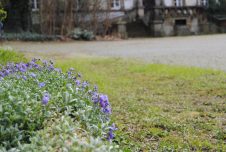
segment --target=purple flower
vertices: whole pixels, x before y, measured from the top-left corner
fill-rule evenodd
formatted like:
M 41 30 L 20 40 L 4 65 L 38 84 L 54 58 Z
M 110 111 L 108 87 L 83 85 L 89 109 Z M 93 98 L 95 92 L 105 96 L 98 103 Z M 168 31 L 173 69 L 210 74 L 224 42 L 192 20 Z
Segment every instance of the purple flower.
M 111 108 L 109 102 L 109 100 L 107 95 L 100 95 L 99 97 L 99 101 L 100 107 L 101 107 L 103 112 L 106 114 L 111 114 Z
M 112 107 L 108 106 L 107 107 L 103 109 L 103 112 L 106 114 L 111 114 L 112 113 L 111 108 Z
M 4 77 L 4 73 L 0 71 L 0 76 L 3 77 Z
M 39 65 L 34 62 L 29 62 L 28 65 L 29 70 L 30 69 L 34 68 L 38 69 L 39 67 Z
M 36 63 L 34 62 L 37 62 L 38 59 L 34 58 L 33 57 L 32 62 Z
M 108 96 L 106 95 L 100 95 L 99 97 L 99 101 L 100 105 L 102 108 L 106 108 L 109 104 Z
M 89 85 L 88 82 L 84 81 L 82 84 L 82 87 L 85 88 Z
M 117 130 L 117 129 L 114 123 L 113 122 L 112 126 L 109 127 L 109 130 L 107 140 L 111 141 L 111 140 L 115 137 L 113 132 Z
M 92 98 L 92 100 L 95 104 L 99 102 L 99 98 L 97 93 L 93 93 Z
M 45 67 L 48 65 L 48 61 L 44 60 L 42 62 Z
M 94 89 L 95 90 L 93 91 L 98 92 L 98 88 L 95 84 Z
M 118 127 L 117 129 L 115 125 L 114 122 L 110 128 L 110 130 L 114 131 L 118 130 Z
M 69 71 L 67 73 L 69 78 L 70 76 L 71 78 L 72 73 L 73 72 Z
M 107 140 L 110 141 L 115 137 L 112 131 L 109 131 L 108 135 Z
M 80 86 L 81 82 L 80 80 L 76 80 L 75 82 L 77 86 Z
M 74 75 L 72 78 L 75 82 L 77 79 Z
M 53 71 L 54 70 L 54 66 L 52 64 L 50 65 L 49 65 L 48 69 L 49 71 Z
M 26 64 L 20 64 L 19 67 L 20 72 L 26 72 L 27 71 L 27 67 Z
M 22 76 L 23 79 L 26 80 L 27 80 L 27 77 L 26 76 Z
M 38 64 L 34 63 L 32 66 L 37 69 L 39 69 L 40 68 Z
M 10 72 L 9 70 L 5 70 L 4 72 L 6 77 L 7 76 L 11 73 Z
M 42 104 L 45 105 L 47 105 L 50 99 L 50 95 L 47 93 L 46 92 L 43 96 L 42 100 Z
M 42 82 L 40 83 L 39 84 L 40 89 L 41 88 L 45 86 L 45 84 L 46 83 Z
M 36 74 L 32 73 L 29 75 L 33 78 L 37 77 L 36 76 Z
M 61 69 L 57 68 L 54 69 L 54 70 L 59 73 L 63 72 L 62 71 Z

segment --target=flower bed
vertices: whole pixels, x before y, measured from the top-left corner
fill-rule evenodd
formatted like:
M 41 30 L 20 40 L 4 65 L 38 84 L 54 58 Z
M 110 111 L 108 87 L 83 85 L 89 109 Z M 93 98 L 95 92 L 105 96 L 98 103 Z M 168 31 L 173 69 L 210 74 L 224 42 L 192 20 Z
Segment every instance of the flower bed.
M 0 124 L 1 128 L 0 135 L 0 151 L 12 150 L 29 151 L 91 151 L 95 150 L 100 151 L 116 151 L 117 147 L 111 142 L 114 137 L 115 125 L 111 123 L 110 119 L 111 109 L 107 95 L 98 93 L 97 85 L 93 87 L 86 81 L 82 81 L 81 75 L 72 68 L 67 71 L 67 73 L 63 73 L 60 69 L 54 67 L 53 62 L 41 61 L 35 59 L 27 63 L 9 63 L 5 66 L 0 66 Z

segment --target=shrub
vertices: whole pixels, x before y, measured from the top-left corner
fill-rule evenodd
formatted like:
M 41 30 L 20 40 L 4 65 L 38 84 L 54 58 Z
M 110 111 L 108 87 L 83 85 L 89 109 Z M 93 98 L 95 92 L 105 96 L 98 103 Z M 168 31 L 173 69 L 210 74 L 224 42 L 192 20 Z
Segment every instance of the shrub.
M 0 40 L 15 41 L 13 40 L 30 41 L 52 41 L 59 40 L 63 37 L 55 35 L 46 35 L 35 33 L 25 32 L 23 33 L 3 33 L 1 37 L 0 36 Z M 87 30 L 82 30 L 79 28 L 77 28 L 68 35 L 68 37 L 74 40 L 93 40 L 95 39 L 95 35 L 91 32 Z
M 53 35 L 46 35 L 34 33 L 26 32 L 22 33 L 3 33 L 3 35 L 1 37 L 2 40 L 6 40 L 10 41 L 14 40 L 29 41 L 53 41 L 58 39 L 58 37 Z
M 2 5 L 0 1 L 0 21 L 4 21 L 5 20 L 7 16 L 7 12 L 2 8 Z
M 4 151 L 8 150 L 15 151 L 63 151 L 67 150 L 76 151 L 91 151 L 95 150 L 108 151 L 117 150 L 117 146 L 107 141 L 111 141 L 114 137 L 115 124 L 111 124 L 110 118 L 111 110 L 110 104 L 106 95 L 98 93 L 98 90 L 96 86 L 92 87 L 87 81 L 82 81 L 80 74 L 71 69 L 64 73 L 59 69 L 54 67 L 53 62 L 41 61 L 35 59 L 27 63 L 9 63 L 5 66 L 2 66 L 0 72 L 0 124 L 1 128 L 0 135 L 0 151 Z
M 87 30 L 83 30 L 79 28 L 77 28 L 73 30 L 69 35 L 69 37 L 75 40 L 94 40 L 95 38 L 95 36 L 93 32 Z

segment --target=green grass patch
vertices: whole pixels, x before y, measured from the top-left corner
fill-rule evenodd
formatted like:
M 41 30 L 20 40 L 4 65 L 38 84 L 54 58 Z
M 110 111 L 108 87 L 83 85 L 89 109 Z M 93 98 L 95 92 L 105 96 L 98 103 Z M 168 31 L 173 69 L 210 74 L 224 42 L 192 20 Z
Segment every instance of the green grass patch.
M 118 128 L 116 140 L 125 151 L 138 151 L 140 150 L 147 151 L 151 149 L 161 151 L 180 151 L 184 150 L 193 151 L 226 151 L 225 143 L 226 107 L 225 103 L 226 99 L 226 76 L 225 72 L 211 70 L 191 67 L 170 66 L 166 65 L 152 64 L 153 65 L 120 59 L 104 58 L 99 59 L 95 58 L 78 58 L 73 60 L 62 60 L 57 62 L 57 66 L 65 70 L 72 66 L 78 71 L 84 74 L 86 79 L 99 86 L 99 90 L 109 95 L 113 111 L 113 119 L 116 123 Z
M 24 55 L 13 51 L 8 49 L 5 49 L 0 47 L 0 64 L 3 64 L 4 65 L 8 63 L 9 62 L 19 62 L 26 61 L 26 59 Z
M 97 84 L 100 91 L 109 95 L 113 111 L 112 121 L 116 122 L 118 129 L 115 141 L 126 151 L 137 151 L 141 150 L 146 151 L 150 150 L 163 151 L 226 151 L 226 119 L 226 76 L 225 72 L 208 69 L 204 69 L 191 67 L 176 66 L 172 66 L 156 64 L 147 64 L 134 61 L 111 58 L 92 58 L 85 57 L 73 59 L 57 61 L 57 67 L 61 67 L 65 71 L 72 66 L 79 72 L 84 74 L 84 79 L 89 81 L 93 84 Z M 27 60 L 23 55 L 10 51 L 0 49 L 0 64 L 5 64 L 8 62 L 18 62 Z M 50 131 L 47 129 L 38 133 L 41 135 Z M 50 144 L 55 144 L 54 141 L 49 140 Z M 42 137 L 48 139 L 47 135 Z

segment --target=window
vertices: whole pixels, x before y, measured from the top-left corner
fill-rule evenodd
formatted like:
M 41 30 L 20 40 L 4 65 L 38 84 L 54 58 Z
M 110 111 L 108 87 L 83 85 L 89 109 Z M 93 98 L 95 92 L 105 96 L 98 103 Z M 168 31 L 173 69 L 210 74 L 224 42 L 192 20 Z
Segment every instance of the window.
M 182 0 L 174 0 L 175 4 L 175 6 L 177 6 L 178 7 L 183 5 L 183 4 Z
M 76 9 L 77 11 L 80 10 L 81 4 L 82 4 L 81 0 L 76 0 Z
M 120 9 L 120 0 L 111 0 L 111 8 L 114 9 Z
M 202 7 L 203 6 L 207 6 L 207 0 L 201 0 Z
M 175 25 L 178 26 L 186 26 L 187 24 L 187 23 L 186 19 L 177 19 L 179 20 L 175 20 Z
M 32 0 L 32 10 L 34 11 L 39 10 L 40 6 L 40 0 Z

